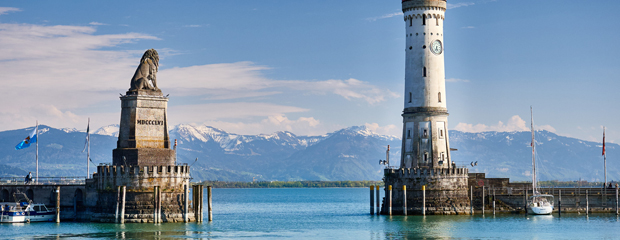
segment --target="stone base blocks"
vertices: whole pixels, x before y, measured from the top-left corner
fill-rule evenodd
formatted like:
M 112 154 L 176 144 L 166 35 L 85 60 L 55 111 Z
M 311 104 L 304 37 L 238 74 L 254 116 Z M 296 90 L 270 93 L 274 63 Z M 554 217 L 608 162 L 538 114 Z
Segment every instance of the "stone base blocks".
M 181 166 L 178 165 L 174 166 L 164 165 L 162 166 L 98 166 L 97 171 L 93 176 L 92 184 L 95 184 L 98 194 L 97 202 L 96 206 L 93 210 L 92 221 L 105 222 L 115 222 L 115 210 L 117 203 L 117 186 L 126 186 L 125 211 L 125 222 L 130 223 L 141 223 L 154 222 L 153 216 L 156 204 L 154 196 L 154 188 L 159 186 L 161 193 L 160 198 L 156 198 L 161 202 L 161 222 L 183 222 L 185 214 L 187 213 L 188 221 L 195 221 L 193 210 L 189 206 L 186 213 L 185 204 L 187 200 L 185 188 L 189 186 L 190 177 L 189 172 L 189 166 L 185 165 Z
M 405 213 L 403 206 L 407 206 L 407 215 L 424 215 L 422 205 L 424 201 L 422 187 L 425 186 L 425 212 L 426 215 L 453 215 L 458 214 L 466 215 L 470 214 L 470 207 L 468 183 L 468 168 L 402 168 L 398 169 L 384 169 L 384 181 L 386 186 L 392 185 L 392 214 L 400 215 Z M 386 197 L 383 202 L 381 210 L 381 214 L 388 214 L 389 203 Z M 406 199 L 407 203 L 403 205 L 403 186 L 406 186 Z M 390 193 L 386 189 L 386 196 Z

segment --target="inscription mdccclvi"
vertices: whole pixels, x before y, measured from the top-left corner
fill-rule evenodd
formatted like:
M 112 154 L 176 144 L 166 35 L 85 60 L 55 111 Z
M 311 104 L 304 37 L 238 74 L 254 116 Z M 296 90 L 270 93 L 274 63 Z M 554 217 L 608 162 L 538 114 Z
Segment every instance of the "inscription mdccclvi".
M 164 121 L 156 120 L 137 120 L 137 124 L 144 125 L 164 125 Z

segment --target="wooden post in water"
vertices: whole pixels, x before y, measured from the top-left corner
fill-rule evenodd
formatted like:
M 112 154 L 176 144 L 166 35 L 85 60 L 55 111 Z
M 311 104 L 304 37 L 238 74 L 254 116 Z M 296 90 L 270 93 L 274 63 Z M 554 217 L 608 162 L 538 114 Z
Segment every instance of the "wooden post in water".
M 616 184 L 616 216 L 618 216 L 618 184 Z
M 403 210 L 404 216 L 407 216 L 407 204 L 406 189 L 406 185 L 403 185 L 402 190 L 403 188 Z
M 391 217 L 392 213 L 392 185 L 389 185 L 388 189 L 389 193 L 388 191 L 389 202 L 389 206 L 388 211 L 389 209 L 389 214 Z
M 121 208 L 120 219 L 120 223 L 123 224 L 125 223 L 125 215 L 126 197 L 126 186 L 122 186 L 122 197 Z
M 162 196 L 161 188 L 159 185 L 157 188 L 158 191 L 157 196 L 157 211 L 158 223 L 162 223 L 161 208 L 162 210 L 161 205 L 162 199 L 161 194 Z
M 189 197 L 188 195 L 189 191 L 187 183 L 185 186 L 184 184 L 184 194 L 183 198 L 184 204 L 184 211 L 183 213 L 184 221 L 186 224 L 189 220 L 188 215 L 188 205 Z
M 557 190 L 559 191 L 558 194 L 559 195 L 558 202 L 558 211 L 560 218 L 561 216 L 561 189 Z
M 495 188 L 493 188 L 493 204 L 492 202 L 493 206 L 493 214 L 494 216 L 496 212 L 495 203 L 496 199 L 495 201 Z
M 57 186 L 56 189 L 56 223 L 60 223 L 60 186 Z
M 194 216 L 195 222 L 198 222 L 197 199 L 197 189 L 196 185 L 192 185 L 192 208 Z
M 425 185 L 423 185 L 422 188 L 422 195 L 423 199 L 422 204 L 422 211 L 424 217 L 426 214 L 426 209 L 425 204 L 426 206 L 425 191 Z
M 120 223 L 119 213 L 120 211 L 120 202 L 121 190 L 121 186 L 117 186 L 117 193 L 116 206 L 115 217 L 115 221 L 116 223 Z
M 77 220 L 77 195 L 74 195 L 73 201 L 74 213 L 75 214 L 74 217 L 74 221 Z
M 524 205 L 525 213 L 527 216 L 528 211 L 527 204 L 527 196 L 528 188 L 526 187 L 524 191 Z
M 374 209 L 375 206 L 374 201 L 374 187 L 372 184 L 370 187 L 370 215 L 374 215 L 375 214 Z
M 376 190 L 375 188 L 376 196 L 376 214 L 379 215 L 380 215 L 380 210 L 381 212 L 380 205 L 380 186 L 378 185 L 376 185 Z
M 212 186 L 207 186 L 208 205 L 208 221 L 211 222 L 213 220 L 212 215 Z
M 197 185 L 198 194 L 197 198 L 198 206 L 198 220 L 199 222 L 203 222 L 203 195 L 203 185 Z
M 586 215 L 589 215 L 589 203 L 588 194 L 588 190 L 585 191 L 586 197 Z
M 157 190 L 157 186 L 154 186 L 153 189 L 153 223 L 157 223 Z
M 473 186 L 470 186 L 470 215 L 473 215 Z
M 483 185 L 482 190 L 482 213 L 484 217 L 485 211 L 485 188 Z

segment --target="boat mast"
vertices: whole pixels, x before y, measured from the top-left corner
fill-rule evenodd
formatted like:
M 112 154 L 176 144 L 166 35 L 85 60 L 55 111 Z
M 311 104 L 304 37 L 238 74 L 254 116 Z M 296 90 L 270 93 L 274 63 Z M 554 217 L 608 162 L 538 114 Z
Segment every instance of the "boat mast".
M 533 194 L 534 196 L 537 192 L 536 185 L 536 174 L 535 155 L 535 137 L 534 133 L 533 116 L 533 111 L 532 106 L 530 107 L 531 113 L 531 132 L 532 138 L 531 142 L 532 152 L 532 180 L 533 190 Z

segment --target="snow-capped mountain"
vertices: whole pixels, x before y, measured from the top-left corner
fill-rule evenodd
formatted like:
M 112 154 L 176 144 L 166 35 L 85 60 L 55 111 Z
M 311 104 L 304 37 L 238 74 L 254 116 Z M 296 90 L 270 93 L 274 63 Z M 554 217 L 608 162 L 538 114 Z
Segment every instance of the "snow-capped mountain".
M 117 124 L 114 124 L 106 126 L 100 128 L 93 132 L 91 133 L 94 134 L 105 135 L 107 136 L 118 137 L 119 131 L 119 125 Z
M 240 135 L 204 125 L 194 125 L 180 124 L 170 129 L 170 140 L 178 139 L 177 158 L 179 164 L 186 163 L 192 165 L 192 176 L 197 180 L 239 180 L 243 181 L 262 180 L 379 180 L 383 177 L 382 166 L 377 163 L 385 158 L 386 145 L 391 145 L 390 160 L 392 166 L 399 166 L 401 140 L 395 137 L 379 135 L 364 127 L 350 127 L 320 136 L 298 136 L 290 132 L 276 132 L 271 134 L 249 135 Z M 509 177 L 513 181 L 526 181 L 531 179 L 531 163 L 530 132 L 494 132 L 470 133 L 449 131 L 450 146 L 459 150 L 451 152 L 452 158 L 458 165 L 469 166 L 471 172 L 486 172 L 488 177 Z M 603 180 L 603 163 L 600 144 L 561 136 L 545 131 L 537 131 L 536 137 L 539 180 L 576 180 L 580 178 L 592 181 Z M 40 176 L 85 176 L 86 153 L 82 152 L 85 139 L 84 132 L 68 129 L 58 129 L 47 126 L 39 126 L 40 131 L 39 144 Z M 14 146 L 31 132 L 32 128 L 0 132 L 0 166 L 11 166 L 12 171 L 0 171 L 1 177 L 34 170 L 34 147 L 14 151 Z M 116 145 L 119 125 L 112 125 L 98 129 L 91 134 L 91 159 L 96 163 L 111 163 L 111 154 Z M 620 168 L 617 163 L 619 145 L 607 142 L 608 170 L 608 180 L 620 179 Z M 469 163 L 478 161 L 478 165 L 472 168 Z

